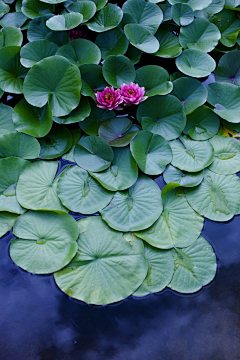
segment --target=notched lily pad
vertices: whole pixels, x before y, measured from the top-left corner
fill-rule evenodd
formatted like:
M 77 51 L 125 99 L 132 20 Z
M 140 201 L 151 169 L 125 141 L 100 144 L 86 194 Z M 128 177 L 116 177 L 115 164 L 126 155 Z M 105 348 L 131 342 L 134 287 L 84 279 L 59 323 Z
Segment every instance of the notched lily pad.
M 199 172 L 194 173 L 183 171 L 169 164 L 166 168 L 163 174 L 164 181 L 168 184 L 169 183 L 176 183 L 184 187 L 193 187 L 199 185 L 203 179 L 204 174 L 203 170 Z

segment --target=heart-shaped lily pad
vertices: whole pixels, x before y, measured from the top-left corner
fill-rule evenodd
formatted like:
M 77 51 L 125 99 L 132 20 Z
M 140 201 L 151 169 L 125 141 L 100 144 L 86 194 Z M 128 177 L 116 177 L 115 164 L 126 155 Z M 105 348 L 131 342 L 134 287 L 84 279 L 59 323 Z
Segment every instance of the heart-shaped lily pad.
M 181 54 L 182 50 L 182 48 L 180 44 L 179 43 L 178 37 L 171 32 L 166 30 L 159 29 L 155 35 L 159 43 L 159 50 L 158 50 L 153 54 L 156 56 L 164 58 L 173 58 Z
M 83 96 L 82 96 L 79 104 L 71 113 L 64 117 L 54 117 L 54 121 L 59 124 L 70 124 L 83 121 L 86 118 L 90 115 L 91 110 L 89 102 L 87 97 Z
M 15 223 L 14 226 L 13 233 L 20 238 L 18 239 L 12 239 L 10 247 L 10 255 L 13 261 L 20 267 L 29 272 L 37 274 L 49 274 L 62 268 L 70 262 L 76 253 L 77 249 L 78 226 L 75 220 L 68 214 L 61 214 L 50 212 L 36 212 L 30 211 L 25 214 L 20 216 Z
M 180 26 L 186 26 L 192 23 L 194 19 L 194 12 L 191 6 L 186 3 L 175 3 L 172 7 L 172 17 L 175 23 Z
M 141 284 L 146 276 L 148 267 L 147 262 L 144 256 L 144 246 L 142 241 L 128 234 L 124 235 L 111 229 L 103 222 L 99 216 L 95 216 L 82 219 L 78 222 L 80 233 L 78 240 L 78 253 L 68 266 L 54 274 L 55 280 L 60 289 L 73 298 L 84 301 L 89 304 L 103 305 L 119 301 L 131 295 Z
M 23 0 L 21 10 L 24 15 L 31 19 L 47 14 L 53 13 L 54 9 L 54 5 L 48 4 L 38 0 Z
M 2 28 L 0 32 L 0 49 L 1 47 L 14 46 L 21 46 L 23 40 L 23 36 L 21 32 L 22 31 L 17 28 L 12 26 L 7 26 L 3 28 Z
M 62 15 L 56 15 L 52 17 L 46 21 L 46 26 L 50 28 L 51 30 L 56 31 L 61 31 L 70 30 L 76 27 L 83 22 L 83 15 L 79 13 L 77 13 L 71 12 L 73 13 L 69 13 Z
M 96 4 L 92 1 L 84 1 L 80 0 L 82 1 L 77 1 L 72 3 L 72 4 L 67 7 L 68 11 L 73 12 L 79 13 L 83 15 L 83 20 L 81 20 L 85 23 L 95 15 L 96 11 Z
M 81 69 L 82 86 L 81 93 L 85 96 L 89 96 L 93 98 L 95 101 L 95 95 L 96 91 L 100 91 L 104 89 L 108 84 L 105 80 L 102 73 L 102 66 L 101 66 L 94 64 L 84 64 L 86 65 L 82 65 L 80 71 Z
M 162 211 L 161 191 L 156 183 L 148 177 L 140 175 L 138 179 L 133 186 L 126 190 L 120 192 L 116 192 L 110 204 L 100 212 L 103 218 L 108 224 L 112 228 L 119 231 L 137 231 L 145 229 L 152 225 L 159 217 Z

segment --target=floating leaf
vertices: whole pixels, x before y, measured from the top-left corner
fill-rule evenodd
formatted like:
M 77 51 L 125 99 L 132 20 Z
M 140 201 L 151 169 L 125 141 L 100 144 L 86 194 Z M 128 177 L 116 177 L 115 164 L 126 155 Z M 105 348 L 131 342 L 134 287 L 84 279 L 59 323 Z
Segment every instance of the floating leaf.
M 124 117 L 119 117 L 121 118 L 114 118 L 103 122 L 100 126 L 98 132 L 100 137 L 101 137 L 108 142 L 110 146 L 117 147 L 122 147 L 128 145 L 132 139 L 136 136 L 139 131 L 139 129 L 134 125 L 132 125 L 132 123 L 129 119 Z
M 180 137 L 180 141 L 174 140 L 169 143 L 171 147 L 173 155 L 172 165 L 182 170 L 190 172 L 197 172 L 202 170 L 213 162 L 214 156 L 214 149 L 208 141 L 196 141 L 190 140 L 184 137 Z
M 100 62 L 101 58 L 101 54 L 100 50 L 97 45 L 90 41 L 85 39 L 74 39 L 76 40 L 72 40 L 69 44 L 63 46 L 57 51 L 57 55 L 63 56 L 64 57 L 68 59 L 70 63 L 74 64 L 79 67 L 80 66 L 84 64 L 97 64 Z
M 37 212 L 29 211 L 29 212 L 19 217 L 14 225 L 13 233 L 20 238 L 11 240 L 10 251 L 10 257 L 18 266 L 29 272 L 37 274 L 49 274 L 62 268 L 70 262 L 76 253 L 77 249 L 77 245 L 78 229 L 76 221 L 68 214 L 61 214 L 50 212 Z
M 10 133 L 0 136 L 0 159 L 2 156 L 2 158 L 14 156 L 15 157 L 19 157 L 23 159 L 34 159 L 38 158 L 40 150 L 40 146 L 39 143 L 34 137 L 20 133 Z
M 87 27 L 91 30 L 97 32 L 103 32 L 114 28 L 119 25 L 122 19 L 123 15 L 122 9 L 116 5 L 112 4 L 109 4 L 106 6 L 98 12 L 96 16 L 87 23 Z
M 187 4 L 192 7 L 193 10 L 201 10 L 205 8 L 210 5 L 212 0 L 200 0 L 202 1 L 196 0 L 168 0 L 168 2 L 172 5 L 176 4 L 177 3 L 182 3 Z
M 85 23 L 86 22 L 93 17 L 96 12 L 96 6 L 94 2 L 92 1 L 77 1 L 67 7 L 70 12 L 74 12 L 79 13 L 83 15 L 83 20 L 81 20 Z
M 2 28 L 0 32 L 0 48 L 10 46 L 21 46 L 23 39 L 23 37 L 21 31 L 15 27 L 7 26 L 3 28 Z
M 235 46 L 239 32 L 240 26 L 240 20 L 234 12 L 226 9 L 223 9 L 222 11 L 217 14 L 216 14 L 210 18 L 210 21 L 216 25 L 219 29 L 222 35 L 220 40 L 223 45 L 229 47 Z
M 140 25 L 136 24 L 129 24 L 125 25 L 124 30 L 126 36 L 130 43 L 138 49 L 144 52 L 149 53 L 155 53 L 159 48 L 159 43 L 158 41 L 147 29 Z
M 87 214 L 92 214 L 97 212 L 107 206 L 113 197 L 113 193 L 106 190 L 84 170 L 77 166 L 73 166 L 63 173 L 58 184 L 58 195 L 62 202 L 64 206 L 70 210 L 78 213 Z
M 174 247 L 180 247 L 180 248 L 189 246 L 194 243 L 201 233 L 203 226 L 204 217 L 198 216 L 188 203 L 185 196 L 181 191 L 179 192 L 177 188 L 180 185 L 171 183 L 166 185 L 162 191 L 163 212 L 160 217 L 149 229 L 134 233 L 139 237 L 155 247 L 163 249 L 170 249 Z
M 104 79 L 112 86 L 118 88 L 123 84 L 129 84 L 130 82 L 134 82 L 136 75 L 135 69 L 134 66 L 130 60 L 126 57 L 122 55 L 115 56 L 111 55 L 104 61 L 102 70 L 103 72 Z
M 140 25 L 147 29 L 152 35 L 154 35 L 159 27 L 163 19 L 163 14 L 160 8 L 156 5 L 150 2 L 146 2 L 143 0 L 127 0 L 123 5 L 122 9 L 125 15 L 126 14 L 130 14 L 133 18 L 135 23 Z
M 54 125 L 49 133 L 44 137 L 39 139 L 40 145 L 41 145 L 41 149 L 39 157 L 41 159 L 54 159 L 60 157 L 70 149 L 72 145 L 72 137 L 71 133 L 66 127 L 55 124 Z
M 96 136 L 88 136 L 84 138 L 81 138 L 75 148 L 74 155 L 75 160 L 78 165 L 84 169 L 88 171 L 94 172 L 98 172 L 104 170 L 110 166 L 112 160 L 114 155 L 112 150 L 109 144 L 105 140 L 100 137 Z
M 111 164 L 109 168 L 101 172 L 97 173 L 90 173 L 92 177 L 93 177 L 105 188 L 111 191 L 125 190 L 129 188 L 137 181 L 138 175 L 138 168 L 136 163 L 130 152 L 129 147 L 122 148 L 113 148 L 114 156 Z
M 194 15 L 197 17 L 202 17 L 208 19 L 210 19 L 211 16 L 218 13 L 223 9 L 225 2 L 225 0 L 213 0 L 210 5 L 202 10 L 198 10 L 194 12 Z
M 154 55 L 159 57 L 166 58 L 174 58 L 182 53 L 182 48 L 180 44 L 177 36 L 170 32 L 165 30 L 159 29 L 155 35 L 158 41 L 160 46 L 158 51 L 154 53 Z
M 206 140 L 211 138 L 215 135 L 217 134 L 220 125 L 220 121 L 219 118 L 209 107 L 205 106 L 201 106 L 196 110 L 194 112 L 187 116 L 187 122 L 186 126 L 184 130 L 184 134 L 188 134 L 194 140 Z
M 55 281 L 62 291 L 74 298 L 84 301 L 89 304 L 103 305 L 119 301 L 131 295 L 141 284 L 146 276 L 148 267 L 147 262 L 144 256 L 144 247 L 143 242 L 135 237 L 117 232 L 109 228 L 98 216 L 81 219 L 78 223 L 80 230 L 80 235 L 78 239 L 78 253 L 69 265 L 60 271 L 54 274 Z
M 96 45 L 100 48 L 101 52 L 101 55 L 104 60 L 109 56 L 112 55 L 123 55 L 127 51 L 129 44 L 129 42 L 124 33 L 120 28 L 115 28 L 113 29 L 103 33 L 98 34 L 97 38 L 96 39 Z
M 180 56 L 176 58 L 176 65 L 179 70 L 185 74 L 192 77 L 196 77 L 199 78 L 207 76 L 215 69 L 216 65 L 215 61 L 211 56 L 200 50 L 196 49 L 186 49 Z
M 173 87 L 172 83 L 169 80 L 169 75 L 167 71 L 163 68 L 159 66 L 153 65 L 149 65 L 139 68 L 136 72 L 136 77 L 135 81 L 140 87 L 144 87 L 145 89 L 145 94 L 149 97 L 157 95 L 165 95 L 171 92 Z
M 25 22 L 26 22 L 27 18 L 22 12 L 10 12 L 12 13 L 8 13 L 3 16 L 0 21 L 0 25 L 3 27 L 12 26 L 12 27 L 21 28 Z
M 133 186 L 126 190 L 120 192 L 116 192 L 110 204 L 100 212 L 104 221 L 112 228 L 119 231 L 138 231 L 149 227 L 158 219 L 162 211 L 161 191 L 156 183 L 148 177 L 140 175 L 138 179 Z
M 12 119 L 12 115 L 13 111 L 12 107 L 6 105 L 1 103 L 0 106 L 0 136 L 6 134 L 10 133 L 14 133 L 16 132 Z
M 171 95 L 164 96 L 155 96 L 148 99 L 139 105 L 137 112 L 137 119 L 141 123 L 143 130 L 147 130 L 153 133 L 163 136 L 167 140 L 171 140 L 179 136 L 183 130 L 186 124 L 186 116 L 184 112 L 183 106 L 179 100 L 175 97 Z
M 216 257 L 212 248 L 208 241 L 206 241 L 201 235 L 195 243 L 188 247 L 183 249 L 179 249 L 177 248 L 172 250 L 172 254 L 174 261 L 175 265 L 175 269 L 173 277 L 168 287 L 178 292 L 183 293 L 193 293 L 201 289 L 205 285 L 206 285 L 212 281 L 216 273 L 217 266 L 216 261 Z
M 48 102 L 52 110 L 53 116 L 64 116 L 69 114 L 79 104 L 80 98 L 81 80 L 78 68 L 74 65 L 69 63 L 68 60 L 60 56 L 55 55 L 42 60 L 32 66 L 25 79 L 23 89 L 24 95 L 27 101 L 33 106 L 42 107 Z
M 180 26 L 184 26 L 188 25 L 193 22 L 194 18 L 194 12 L 191 6 L 190 6 L 186 3 L 179 3 L 181 2 L 174 4 L 172 7 L 172 17 L 175 23 Z
M 10 11 L 10 7 L 5 3 L 6 2 L 0 1 L 0 18 L 1 18 Z
M 7 233 L 13 226 L 18 216 L 17 214 L 13 214 L 8 212 L 0 212 L 0 237 L 1 237 Z
M 203 179 L 203 175 L 204 175 L 203 171 L 193 173 L 182 171 L 179 169 L 169 164 L 165 170 L 163 174 L 164 181 L 168 184 L 169 183 L 176 183 L 184 187 L 193 187 L 199 185 Z
M 94 64 L 86 64 L 82 66 L 81 65 L 81 70 L 82 86 L 81 93 L 85 96 L 89 96 L 93 98 L 95 101 L 95 95 L 96 91 L 100 91 L 104 89 L 108 85 L 104 78 L 102 74 L 102 66 Z
M 37 40 L 28 43 L 24 45 L 20 52 L 20 57 L 21 55 L 20 61 L 23 66 L 27 68 L 29 68 L 41 60 L 47 57 L 49 57 L 55 55 L 58 49 L 57 45 L 47 40 Z
M 58 168 L 58 162 L 51 162 L 39 161 L 34 163 L 33 163 L 23 172 L 19 178 L 16 191 L 18 200 L 21 205 L 22 206 L 28 209 L 35 210 L 46 210 L 67 211 L 62 205 L 57 195 L 57 186 L 59 178 L 54 179 Z
M 53 13 L 54 7 L 54 5 L 44 3 L 44 2 L 37 0 L 23 0 L 21 10 L 24 15 L 31 19 L 47 14 Z
M 225 175 L 232 174 L 236 173 L 240 171 L 240 143 L 237 139 L 226 137 L 220 136 L 216 136 L 209 140 L 214 149 L 215 155 L 213 162 L 208 169 L 216 173 Z
M 52 14 L 48 14 L 33 19 L 29 24 L 28 30 L 27 33 L 27 37 L 29 41 L 44 40 L 46 37 L 51 31 L 46 25 L 46 21 L 52 17 L 54 15 Z
M 87 97 L 83 96 L 82 96 L 79 104 L 77 108 L 76 108 L 68 115 L 64 117 L 54 117 L 54 121 L 59 124 L 70 124 L 83 121 L 86 117 L 88 117 L 91 111 L 89 102 Z
M 41 108 L 37 108 L 27 103 L 25 99 L 23 99 L 15 105 L 12 117 L 16 131 L 24 133 L 36 137 L 42 137 L 49 133 L 51 129 L 52 125 L 52 115 L 50 107 L 48 104 Z
M 240 179 L 235 175 L 223 175 L 217 174 L 205 168 L 204 173 L 204 178 L 200 185 L 193 188 L 185 188 L 187 200 L 194 210 L 205 217 L 211 220 L 216 221 L 227 221 L 231 219 L 234 215 L 240 213 Z
M 170 282 L 172 278 L 174 270 L 174 263 L 171 251 L 166 251 L 157 249 L 145 243 L 144 246 L 144 251 L 145 257 L 148 263 L 148 272 L 146 277 L 141 286 L 135 291 L 134 296 L 145 296 L 151 293 L 159 292 L 163 290 Z
M 171 94 L 177 97 L 182 103 L 186 114 L 189 114 L 202 105 L 206 102 L 208 94 L 207 89 L 203 86 L 199 80 L 186 77 L 181 77 L 173 82 L 173 90 Z
M 238 50 L 234 50 L 222 56 L 219 62 L 215 72 L 215 77 L 217 82 L 225 82 L 240 86 L 240 51 Z
M 46 21 L 46 26 L 55 31 L 63 31 L 73 29 L 79 25 L 83 20 L 83 15 L 79 13 L 66 13 L 68 14 L 61 15 L 57 15 L 52 17 Z
M 141 131 L 136 137 L 135 139 L 131 141 L 130 146 L 131 152 L 139 167 L 141 171 L 146 174 L 153 175 L 157 175 L 161 174 L 164 170 L 167 164 L 171 163 L 172 157 L 172 153 L 171 148 L 167 141 L 160 135 L 154 134 L 148 131 Z

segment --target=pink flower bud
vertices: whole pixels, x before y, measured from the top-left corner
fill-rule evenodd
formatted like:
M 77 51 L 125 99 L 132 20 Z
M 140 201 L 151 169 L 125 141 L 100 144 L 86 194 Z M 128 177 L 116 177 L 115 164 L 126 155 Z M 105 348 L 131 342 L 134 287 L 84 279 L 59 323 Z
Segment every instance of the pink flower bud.
M 100 108 L 111 110 L 117 108 L 119 104 L 123 102 L 120 89 L 114 90 L 113 86 L 112 88 L 106 87 L 103 91 L 99 91 L 95 94 L 97 99 L 97 102 L 100 104 L 96 105 Z
M 121 95 L 125 104 L 128 105 L 136 105 L 143 101 L 147 99 L 147 96 L 144 96 L 145 92 L 145 88 L 143 87 L 139 87 L 139 85 L 132 82 L 129 85 L 125 84 L 121 85 L 120 89 L 121 91 Z

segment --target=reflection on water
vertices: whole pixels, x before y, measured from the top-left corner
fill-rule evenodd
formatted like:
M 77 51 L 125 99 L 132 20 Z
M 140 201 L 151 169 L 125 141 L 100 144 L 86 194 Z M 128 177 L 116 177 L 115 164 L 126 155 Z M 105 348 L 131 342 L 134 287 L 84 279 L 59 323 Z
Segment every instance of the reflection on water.
M 130 298 L 118 304 L 99 308 L 74 301 L 60 291 L 55 284 L 52 276 L 42 276 L 32 275 L 16 267 L 8 256 L 11 233 L 0 239 L 1 248 L 0 257 L 0 360 L 138 360 L 238 360 L 240 356 L 240 324 L 239 320 L 240 308 L 240 243 L 239 239 L 240 229 L 240 216 L 226 223 L 218 223 L 206 220 L 202 235 L 209 240 L 216 252 L 218 260 L 218 273 L 213 282 L 195 295 L 183 296 L 169 290 L 141 299 Z M 161 176 L 156 180 L 161 188 L 164 184 Z

